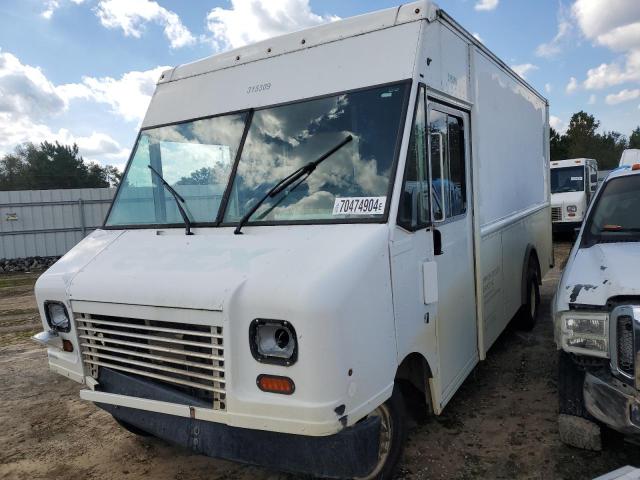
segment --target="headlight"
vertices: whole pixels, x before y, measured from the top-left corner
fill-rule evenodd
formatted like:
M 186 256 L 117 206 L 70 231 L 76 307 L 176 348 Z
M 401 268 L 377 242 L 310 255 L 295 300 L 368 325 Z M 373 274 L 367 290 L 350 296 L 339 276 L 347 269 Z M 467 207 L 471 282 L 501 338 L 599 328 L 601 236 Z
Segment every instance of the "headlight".
M 577 211 L 577 206 L 573 205 L 570 205 L 566 207 L 568 213 L 576 213 Z
M 297 340 L 295 330 L 291 324 L 285 321 L 257 319 L 251 323 L 249 331 L 249 339 L 251 351 L 254 358 L 260 362 L 289 366 L 296 362 L 297 358 Z
M 562 347 L 565 351 L 575 353 L 608 358 L 609 356 L 609 337 L 608 314 L 604 313 L 600 313 L 573 311 L 563 312 L 561 319 L 561 335 Z
M 46 301 L 44 306 L 47 322 L 54 331 L 65 332 L 69 332 L 71 328 L 70 321 L 65 305 L 62 302 Z

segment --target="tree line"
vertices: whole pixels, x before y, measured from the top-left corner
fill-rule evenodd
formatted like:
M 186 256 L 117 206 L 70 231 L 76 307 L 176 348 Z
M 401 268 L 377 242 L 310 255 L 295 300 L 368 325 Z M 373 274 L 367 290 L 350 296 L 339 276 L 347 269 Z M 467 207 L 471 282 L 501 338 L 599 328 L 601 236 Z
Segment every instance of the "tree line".
M 617 167 L 623 150 L 629 148 L 640 149 L 640 125 L 635 129 L 628 138 L 620 133 L 613 131 L 606 131 L 599 133 L 600 122 L 592 115 L 581 111 L 574 114 L 565 133 L 561 134 L 551 127 L 550 134 L 550 148 L 551 160 L 558 160 L 576 158 L 591 158 L 596 159 L 600 170 L 609 170 Z
M 70 146 L 45 141 L 39 144 L 29 143 L 22 144 L 15 148 L 14 152 L 4 155 L 0 160 L 0 191 L 15 190 L 61 189 L 82 188 L 102 188 L 117 185 L 122 175 L 117 168 L 109 165 L 102 166 L 94 162 L 85 162 L 78 149 L 76 143 Z

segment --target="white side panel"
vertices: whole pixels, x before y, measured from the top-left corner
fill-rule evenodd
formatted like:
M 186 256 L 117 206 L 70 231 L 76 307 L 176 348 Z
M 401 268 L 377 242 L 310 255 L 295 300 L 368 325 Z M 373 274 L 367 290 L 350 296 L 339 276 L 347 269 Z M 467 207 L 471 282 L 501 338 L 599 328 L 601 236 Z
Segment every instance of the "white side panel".
M 474 49 L 474 75 L 475 104 L 472 117 L 472 134 L 475 138 L 474 171 L 478 178 L 475 184 L 478 190 L 480 224 L 484 227 L 514 214 L 548 203 L 548 159 L 545 151 L 546 139 L 546 105 L 541 99 L 483 54 Z
M 402 25 L 267 59 L 158 85 L 142 127 L 164 124 L 222 113 L 266 106 L 374 85 L 412 78 L 421 21 Z M 250 87 L 259 87 L 257 92 Z
M 485 353 L 495 340 L 502 330 L 504 317 L 503 292 L 502 249 L 502 237 L 500 231 L 487 236 L 481 240 L 480 254 L 480 258 L 482 286 L 482 296 L 483 306 L 482 310 L 484 318 L 483 324 L 484 328 L 483 336 L 484 348 Z
M 430 88 L 446 94 L 458 100 L 470 102 L 469 62 L 468 43 L 440 22 L 436 22 L 428 25 L 425 32 L 426 57 L 430 59 L 425 78 L 427 84 Z

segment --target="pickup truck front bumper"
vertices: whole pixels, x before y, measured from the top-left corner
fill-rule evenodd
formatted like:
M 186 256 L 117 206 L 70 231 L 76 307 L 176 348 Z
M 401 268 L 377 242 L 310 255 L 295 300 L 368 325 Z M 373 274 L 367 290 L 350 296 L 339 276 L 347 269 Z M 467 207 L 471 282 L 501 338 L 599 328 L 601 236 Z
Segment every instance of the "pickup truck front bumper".
M 616 431 L 629 435 L 640 435 L 640 400 L 637 390 L 609 374 L 600 374 L 586 373 L 583 392 L 587 410 L 595 418 Z
M 96 405 L 120 420 L 168 442 L 207 456 L 291 472 L 330 478 L 349 478 L 365 476 L 372 471 L 378 460 L 380 422 L 379 417 L 370 417 L 333 435 L 325 436 L 307 436 L 236 427 L 203 420 L 102 403 Z M 98 387 L 103 392 L 185 405 L 204 406 L 203 401 L 176 390 L 135 375 L 124 374 L 108 368 L 101 368 Z

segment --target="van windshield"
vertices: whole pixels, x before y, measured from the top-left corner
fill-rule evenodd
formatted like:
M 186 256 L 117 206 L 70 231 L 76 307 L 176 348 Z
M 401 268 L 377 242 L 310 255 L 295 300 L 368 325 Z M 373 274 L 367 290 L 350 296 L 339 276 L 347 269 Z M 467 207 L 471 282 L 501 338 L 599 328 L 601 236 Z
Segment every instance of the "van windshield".
M 640 175 L 631 175 L 612 179 L 606 183 L 602 192 L 592 210 L 587 221 L 583 236 L 583 245 L 589 247 L 598 243 L 623 242 L 640 242 L 640 216 L 637 209 L 640 204 Z
M 142 130 L 105 225 L 109 227 L 183 225 L 175 201 L 148 167 L 152 165 L 185 200 L 184 206 L 193 225 L 234 225 L 273 186 L 295 170 L 322 155 L 349 135 L 354 139 L 319 165 L 310 177 L 299 185 L 294 185 L 263 204 L 246 224 L 261 223 L 380 221 L 385 217 L 410 84 L 405 82 L 389 86 L 367 89 L 248 112 L 221 116 Z
M 578 192 L 584 191 L 584 166 L 576 166 L 574 167 L 567 167 L 551 169 L 551 193 Z

